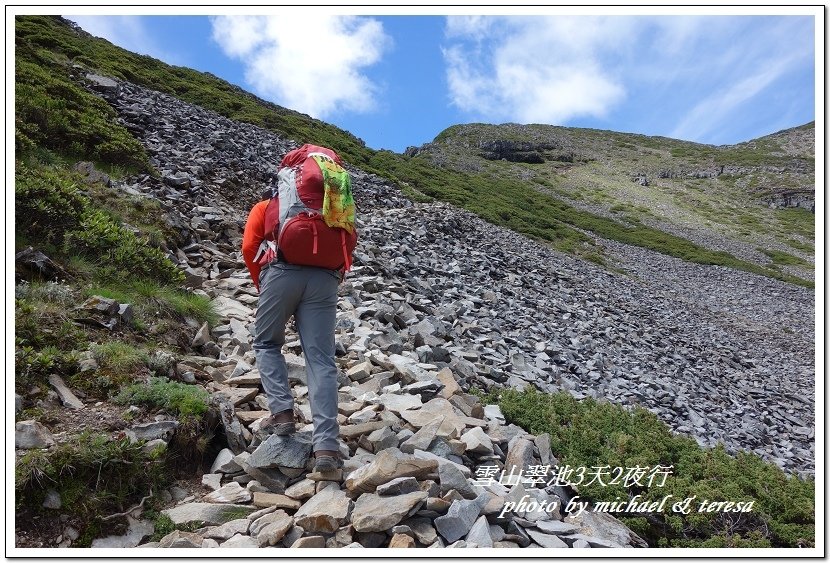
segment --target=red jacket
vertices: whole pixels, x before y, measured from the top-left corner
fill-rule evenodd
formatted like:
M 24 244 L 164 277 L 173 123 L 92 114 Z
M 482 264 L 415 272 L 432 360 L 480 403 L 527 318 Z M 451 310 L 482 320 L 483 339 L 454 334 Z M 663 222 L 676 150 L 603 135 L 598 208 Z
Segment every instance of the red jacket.
M 265 210 L 270 200 L 264 200 L 254 205 L 249 214 L 245 227 L 243 236 L 242 251 L 243 257 L 250 274 L 255 287 L 259 290 L 259 276 L 261 268 L 260 264 L 256 263 L 254 259 L 264 238 L 264 226 Z

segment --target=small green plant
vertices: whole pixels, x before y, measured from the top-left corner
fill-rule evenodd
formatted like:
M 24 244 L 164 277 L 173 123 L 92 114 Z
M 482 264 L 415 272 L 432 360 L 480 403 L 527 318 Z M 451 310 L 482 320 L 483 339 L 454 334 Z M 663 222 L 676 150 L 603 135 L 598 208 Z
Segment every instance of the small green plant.
M 15 349 L 15 387 L 19 392 L 28 393 L 33 386 L 37 386 L 46 389 L 50 375 L 55 374 L 65 377 L 70 377 L 78 371 L 78 355 L 73 351 L 63 351 L 53 346 L 48 346 L 40 350 L 36 350 L 29 346 L 22 346 Z
M 807 253 L 811 255 L 814 254 L 815 250 L 814 246 L 811 244 L 805 243 L 795 239 L 789 239 L 784 242 L 791 247 L 797 250 Z
M 184 419 L 191 417 L 200 418 L 208 409 L 209 396 L 206 390 L 200 386 L 171 381 L 166 378 L 153 377 L 146 383 L 138 383 L 127 386 L 114 398 L 115 403 L 124 404 L 142 405 L 155 409 L 161 409 L 175 414 Z
M 154 511 L 145 511 L 144 518 L 153 522 L 154 526 L 154 533 L 149 539 L 150 542 L 157 542 L 177 529 L 175 524 L 170 517 L 163 513 Z

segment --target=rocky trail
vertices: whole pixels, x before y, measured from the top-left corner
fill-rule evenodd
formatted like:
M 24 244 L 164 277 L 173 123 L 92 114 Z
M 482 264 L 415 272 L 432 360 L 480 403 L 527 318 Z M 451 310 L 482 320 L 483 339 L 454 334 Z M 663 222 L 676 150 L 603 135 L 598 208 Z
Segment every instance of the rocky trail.
M 340 289 L 336 331 L 342 451 L 348 461 L 336 474 L 311 474 L 310 413 L 299 339 L 290 335 L 286 347 L 290 379 L 297 402 L 298 432 L 290 437 L 262 436 L 257 427 L 268 413 L 251 345 L 257 296 L 241 257 L 241 227 L 262 186 L 274 178 L 281 155 L 298 145 L 253 126 L 232 121 L 164 94 L 94 76 L 91 86 L 117 109 L 121 120 L 144 143 L 161 178 L 143 176 L 112 184 L 114 189 L 159 200 L 187 244 L 170 252 L 188 276 L 188 285 L 212 298 L 223 320 L 216 327 L 193 327 L 192 353 L 176 357 L 176 375 L 182 381 L 205 386 L 220 413 L 226 444 L 194 491 L 174 487 L 160 493 L 169 507 L 164 511 L 176 524 L 205 523 L 193 532 L 175 531 L 159 542 L 145 543 L 153 526 L 131 514 L 129 534 L 96 540 L 95 546 L 184 547 L 644 547 L 644 541 L 608 514 L 564 510 L 578 489 L 549 479 L 558 461 L 545 435 L 534 436 L 505 420 L 497 407 L 481 405 L 470 389 L 529 386 L 649 408 L 677 432 L 692 435 L 705 447 L 722 441 L 729 451 L 751 450 L 792 473 L 814 473 L 814 297 L 810 290 L 739 271 L 694 265 L 639 249 L 615 247 L 624 275 L 566 256 L 444 203 L 414 204 L 383 179 L 350 167 L 358 209 L 360 239 L 353 269 Z M 143 439 L 168 441 L 177 421 L 159 420 L 136 425 L 128 431 Z M 544 471 L 549 478 L 499 478 L 516 473 L 531 475 Z M 522 499 L 535 501 L 535 509 L 514 508 Z

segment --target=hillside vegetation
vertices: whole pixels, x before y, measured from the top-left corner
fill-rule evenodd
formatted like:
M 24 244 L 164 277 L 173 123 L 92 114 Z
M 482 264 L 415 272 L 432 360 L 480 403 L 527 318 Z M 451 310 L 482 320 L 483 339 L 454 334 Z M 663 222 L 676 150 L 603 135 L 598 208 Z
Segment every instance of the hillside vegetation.
M 467 208 L 488 221 L 552 244 L 554 248 L 605 264 L 604 252 L 591 235 L 636 245 L 698 263 L 728 266 L 811 287 L 810 277 L 790 268 L 811 268 L 814 231 L 812 213 L 800 209 L 772 210 L 757 203 L 757 199 L 778 188 L 777 169 L 796 167 L 800 174 L 785 176 L 795 189 L 806 189 L 805 180 L 814 165 L 812 156 L 781 142 L 774 136 L 724 149 L 657 137 L 544 126 L 454 126 L 437 137 L 435 142 L 409 156 L 369 149 L 356 137 L 331 125 L 262 100 L 214 76 L 125 51 L 102 39 L 97 39 L 57 17 L 17 17 L 18 81 L 35 85 L 39 79 L 25 62 L 34 60 L 48 69 L 53 81 L 61 82 L 77 66 L 166 92 L 230 118 L 264 127 L 301 142 L 313 142 L 334 147 L 353 165 L 396 182 L 411 197 L 422 200 L 439 199 Z M 691 240 L 683 228 L 702 228 L 753 241 L 763 236 L 761 260 L 735 256 L 734 252 Z M 35 98 L 18 93 L 18 104 L 23 106 L 16 129 L 18 151 L 32 145 L 32 122 L 56 127 L 39 114 Z M 106 144 L 91 155 L 104 163 L 118 157 L 126 167 L 140 165 L 128 144 L 120 157 L 110 155 Z M 61 120 L 71 119 L 74 92 L 68 92 L 67 107 L 55 108 Z M 711 179 L 689 178 L 689 172 L 711 176 L 722 165 L 732 171 Z M 646 187 L 631 181 L 631 175 L 647 175 L 652 186 Z M 77 152 L 81 143 L 68 139 L 70 152 Z M 83 133 L 95 140 L 93 127 Z M 507 148 L 508 155 L 499 155 L 499 148 Z M 749 176 L 742 167 L 754 167 Z M 67 136 L 43 135 L 47 139 Z

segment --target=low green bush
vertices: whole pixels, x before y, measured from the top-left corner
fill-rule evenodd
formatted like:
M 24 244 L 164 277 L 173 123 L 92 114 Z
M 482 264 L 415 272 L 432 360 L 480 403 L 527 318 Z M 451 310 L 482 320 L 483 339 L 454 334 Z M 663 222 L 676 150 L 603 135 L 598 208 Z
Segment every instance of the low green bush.
M 43 147 L 78 158 L 119 165 L 132 169 L 148 171 L 150 167 L 147 155 L 139 141 L 115 121 L 116 113 L 103 99 L 85 91 L 70 80 L 65 66 L 46 58 L 24 41 L 15 52 L 16 147 L 19 157 L 29 153 L 36 147 Z
M 113 277 L 127 280 L 136 277 L 158 279 L 164 282 L 174 284 L 184 282 L 184 275 L 160 249 L 150 247 L 146 240 L 138 237 L 131 231 L 114 222 L 107 214 L 98 209 L 87 209 L 82 216 L 78 228 L 67 233 L 64 242 L 64 250 L 67 254 L 76 253 L 95 259 L 101 264 L 108 266 Z
M 630 499 L 639 494 L 644 501 L 659 501 L 667 495 L 672 495 L 672 502 L 694 497 L 692 505 L 699 508 L 701 500 L 718 501 L 753 502 L 752 511 L 743 513 L 693 511 L 688 514 L 670 512 L 645 514 L 615 514 L 654 546 L 678 547 L 807 547 L 815 544 L 815 481 L 786 475 L 780 468 L 764 461 L 754 454 L 742 453 L 730 457 L 721 446 L 702 450 L 693 438 L 673 434 L 669 428 L 652 413 L 639 407 L 629 411 L 620 406 L 587 399 L 579 401 L 567 393 L 543 394 L 532 388 L 522 392 L 513 389 L 493 390 L 482 400 L 498 403 L 507 420 L 535 434 L 550 433 L 551 447 L 563 467 L 671 467 L 671 471 L 663 486 L 644 486 L 643 482 L 611 483 L 607 476 L 604 482 L 579 485 L 579 497 L 596 502 Z
M 108 272 L 110 278 L 129 280 L 140 278 L 156 279 L 166 284 L 178 284 L 184 282 L 184 275 L 160 249 L 150 246 L 148 237 L 140 236 L 116 222 L 106 211 L 92 205 L 91 200 L 78 189 L 77 176 L 69 171 L 58 169 L 34 168 L 21 164 L 16 167 L 15 188 L 16 221 L 21 234 L 29 242 L 49 244 L 59 248 L 64 256 L 80 255 L 95 261 L 99 267 L 99 272 Z
M 88 205 L 88 200 L 78 188 L 77 177 L 70 174 L 39 167 L 17 166 L 15 173 L 15 221 L 17 230 L 29 239 L 36 242 L 41 241 L 56 244 L 61 244 L 66 233 L 79 227 L 84 211 Z
M 813 255 L 815 251 L 814 245 L 802 242 L 802 241 L 794 239 L 789 239 L 784 242 L 791 247 L 797 250 Z
M 153 377 L 146 383 L 135 383 L 124 388 L 114 399 L 115 403 L 124 404 L 143 405 L 151 408 L 164 410 L 175 414 L 184 420 L 191 417 L 200 418 L 208 409 L 209 395 L 205 389 L 200 386 L 171 381 L 166 378 Z

